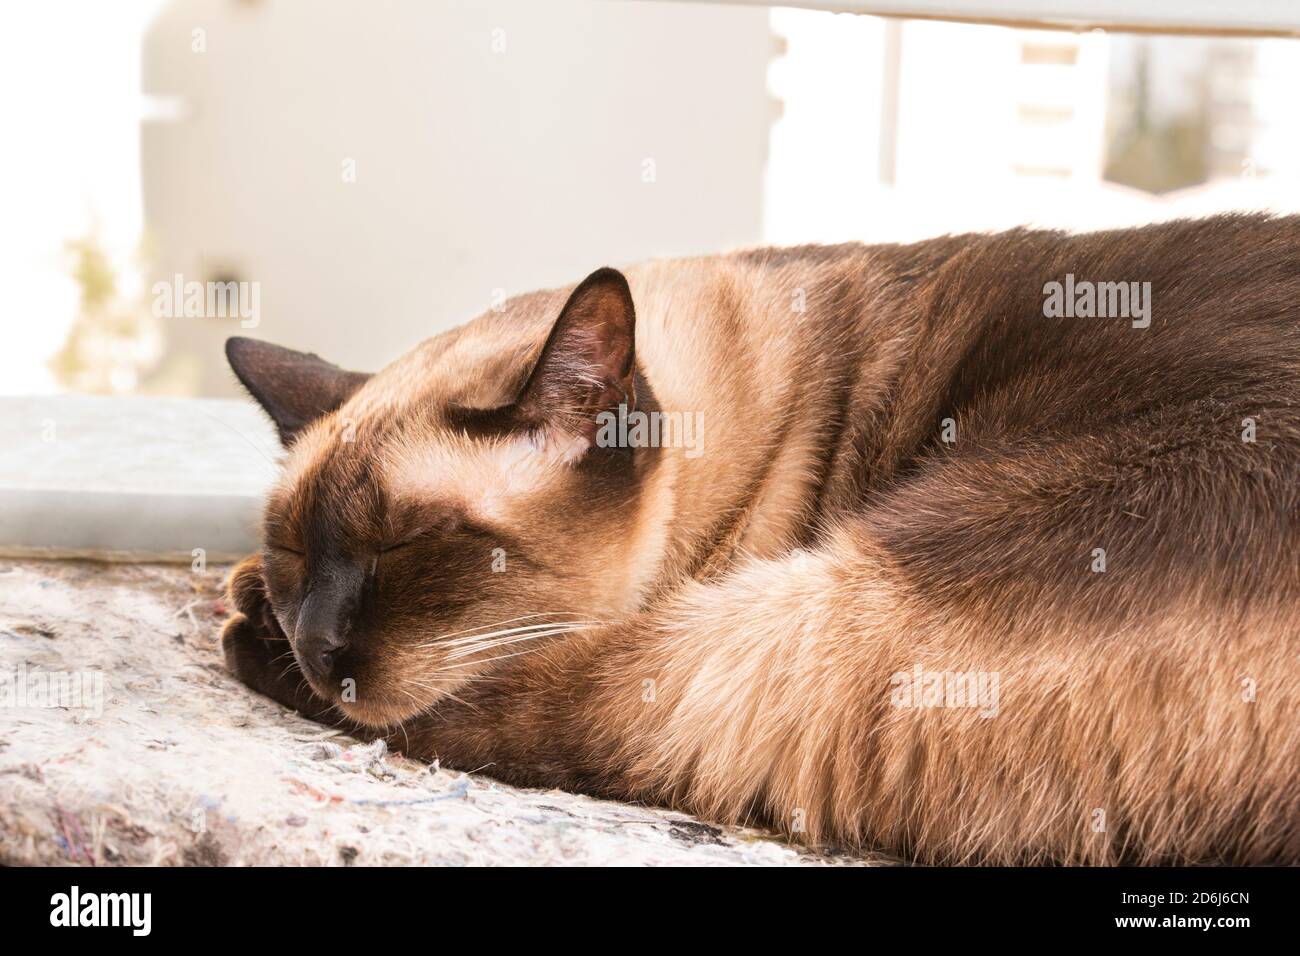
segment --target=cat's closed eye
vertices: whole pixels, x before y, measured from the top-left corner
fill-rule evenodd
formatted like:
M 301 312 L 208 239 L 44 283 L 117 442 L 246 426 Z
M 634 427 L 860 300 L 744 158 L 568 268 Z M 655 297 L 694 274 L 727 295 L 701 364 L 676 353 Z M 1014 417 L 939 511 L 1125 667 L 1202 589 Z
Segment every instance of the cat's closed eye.
M 422 543 L 440 541 L 467 533 L 474 533 L 480 530 L 470 525 L 458 510 L 447 509 L 434 511 L 424 510 L 413 516 L 396 516 L 390 519 L 381 533 L 381 538 L 377 550 L 381 554 L 402 550 Z
M 390 543 L 382 544 L 378 549 L 381 554 L 389 553 L 405 549 L 419 542 L 424 537 L 425 533 L 423 530 Z

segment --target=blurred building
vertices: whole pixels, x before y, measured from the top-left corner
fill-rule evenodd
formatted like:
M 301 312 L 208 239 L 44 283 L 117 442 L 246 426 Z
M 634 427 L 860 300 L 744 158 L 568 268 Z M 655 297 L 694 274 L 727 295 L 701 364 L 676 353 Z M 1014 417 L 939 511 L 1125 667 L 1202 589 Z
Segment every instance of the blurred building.
M 28 0 L 5 6 L 0 59 L 13 173 L 1 180 L 0 268 L 11 269 L 14 303 L 0 360 L 0 391 L 22 394 L 71 389 L 111 393 L 232 394 L 220 344 L 228 334 L 253 334 L 369 369 L 520 290 L 571 282 L 598 266 L 768 242 L 909 241 L 947 232 L 1029 225 L 1088 230 L 1240 208 L 1300 212 L 1300 40 L 1056 31 L 749 6 L 649 0 L 126 0 L 63 0 L 57 5 Z M 150 315 L 154 283 L 254 282 L 259 326 L 245 330 L 237 318 Z
M 1300 83 L 1300 41 L 1040 30 L 917 20 L 896 21 L 795 10 L 776 10 L 773 27 L 788 51 L 772 68 L 772 87 L 785 109 L 774 129 L 766 209 L 768 241 L 910 240 L 947 232 L 1032 225 L 1084 231 L 1244 207 L 1300 212 L 1300 113 L 1292 104 Z
M 258 282 L 260 325 L 247 332 L 229 318 L 168 317 L 163 371 L 174 379 L 180 369 L 201 395 L 234 392 L 220 347 L 227 334 L 254 334 L 361 369 L 377 368 L 422 339 L 480 313 L 504 295 L 575 281 L 601 265 L 749 245 L 761 240 L 763 175 L 772 110 L 764 82 L 772 47 L 767 10 L 667 3 L 481 2 L 311 3 L 303 0 L 172 0 L 154 21 L 145 38 L 143 84 L 156 107 L 142 131 L 144 223 L 154 253 L 152 280 Z

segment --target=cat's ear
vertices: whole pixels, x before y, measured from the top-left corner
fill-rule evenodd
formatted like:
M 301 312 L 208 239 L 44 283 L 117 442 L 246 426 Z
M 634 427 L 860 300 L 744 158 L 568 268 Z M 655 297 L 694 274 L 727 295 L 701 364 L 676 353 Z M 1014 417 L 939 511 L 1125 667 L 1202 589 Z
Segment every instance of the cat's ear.
M 227 340 L 225 349 L 228 361 L 238 379 L 274 422 L 283 444 L 287 447 L 302 429 L 319 417 L 336 409 L 369 378 L 368 374 L 347 371 L 312 354 L 300 352 L 258 340 L 242 337 L 232 337 Z
M 573 291 L 552 328 L 543 349 L 515 403 L 515 415 L 527 425 L 591 444 L 595 439 L 599 426 L 597 416 L 603 412 L 617 412 L 619 406 L 634 407 L 634 369 L 635 309 L 627 281 L 619 271 L 606 267 L 593 272 Z

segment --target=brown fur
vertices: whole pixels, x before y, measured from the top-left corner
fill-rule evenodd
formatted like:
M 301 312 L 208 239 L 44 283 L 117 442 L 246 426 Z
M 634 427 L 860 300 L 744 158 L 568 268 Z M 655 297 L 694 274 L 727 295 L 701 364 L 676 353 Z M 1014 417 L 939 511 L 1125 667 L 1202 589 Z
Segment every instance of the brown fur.
M 1300 219 L 1235 216 L 1086 235 L 1023 231 L 892 246 L 805 247 L 645 265 L 626 271 L 635 308 L 635 368 L 630 363 L 631 306 L 611 270 L 572 290 L 537 293 L 424 344 L 365 382 L 299 365 L 320 382 L 315 420 L 293 429 L 285 475 L 267 504 L 267 547 L 231 576 L 238 613 L 225 629 L 226 658 L 241 679 L 297 708 L 351 719 L 411 753 L 520 783 L 668 803 L 723 821 L 765 821 L 803 840 L 877 846 L 924 862 L 1300 862 L 1300 546 Z M 676 448 L 586 448 L 593 413 L 623 396 L 648 409 L 703 411 L 706 447 L 697 459 Z M 1068 273 L 1092 281 L 1151 281 L 1151 328 L 1116 318 L 1044 318 L 1043 285 Z M 965 707 L 895 707 L 890 678 L 915 669 L 1000 674 L 1001 710 L 988 719 Z M 345 643 L 329 674 L 309 683 L 282 659 L 312 637 L 302 615 L 339 581 L 362 582 L 329 607 Z M 231 354 L 237 371 L 272 414 L 283 354 L 266 368 Z M 557 622 L 556 634 L 517 632 L 473 642 L 522 620 Z M 1244 418 L 1257 421 L 1258 441 L 1242 442 Z M 1106 573 L 1091 569 L 1093 548 L 1106 549 Z M 340 677 L 356 681 L 357 700 L 341 698 Z M 956 422 L 956 443 L 940 440 L 943 419 Z

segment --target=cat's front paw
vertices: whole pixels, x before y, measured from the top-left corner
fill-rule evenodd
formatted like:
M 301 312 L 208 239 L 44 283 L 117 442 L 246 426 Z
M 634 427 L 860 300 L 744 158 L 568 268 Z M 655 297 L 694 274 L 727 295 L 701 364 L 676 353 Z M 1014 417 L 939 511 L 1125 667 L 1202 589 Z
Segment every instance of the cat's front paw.
M 222 627 L 221 645 L 228 669 L 243 682 L 259 691 L 269 664 L 286 654 L 285 663 L 292 661 L 292 653 L 287 640 L 269 611 L 259 557 L 253 556 L 243 560 L 233 569 L 227 582 L 227 596 L 234 611 Z
M 331 706 L 312 694 L 297 665 L 290 643 L 270 611 L 261 569 L 260 558 L 253 556 L 239 563 L 232 571 L 227 586 L 229 600 L 235 610 L 222 627 L 221 644 L 227 668 L 242 683 L 286 706 L 312 717 L 320 717 L 331 711 Z

